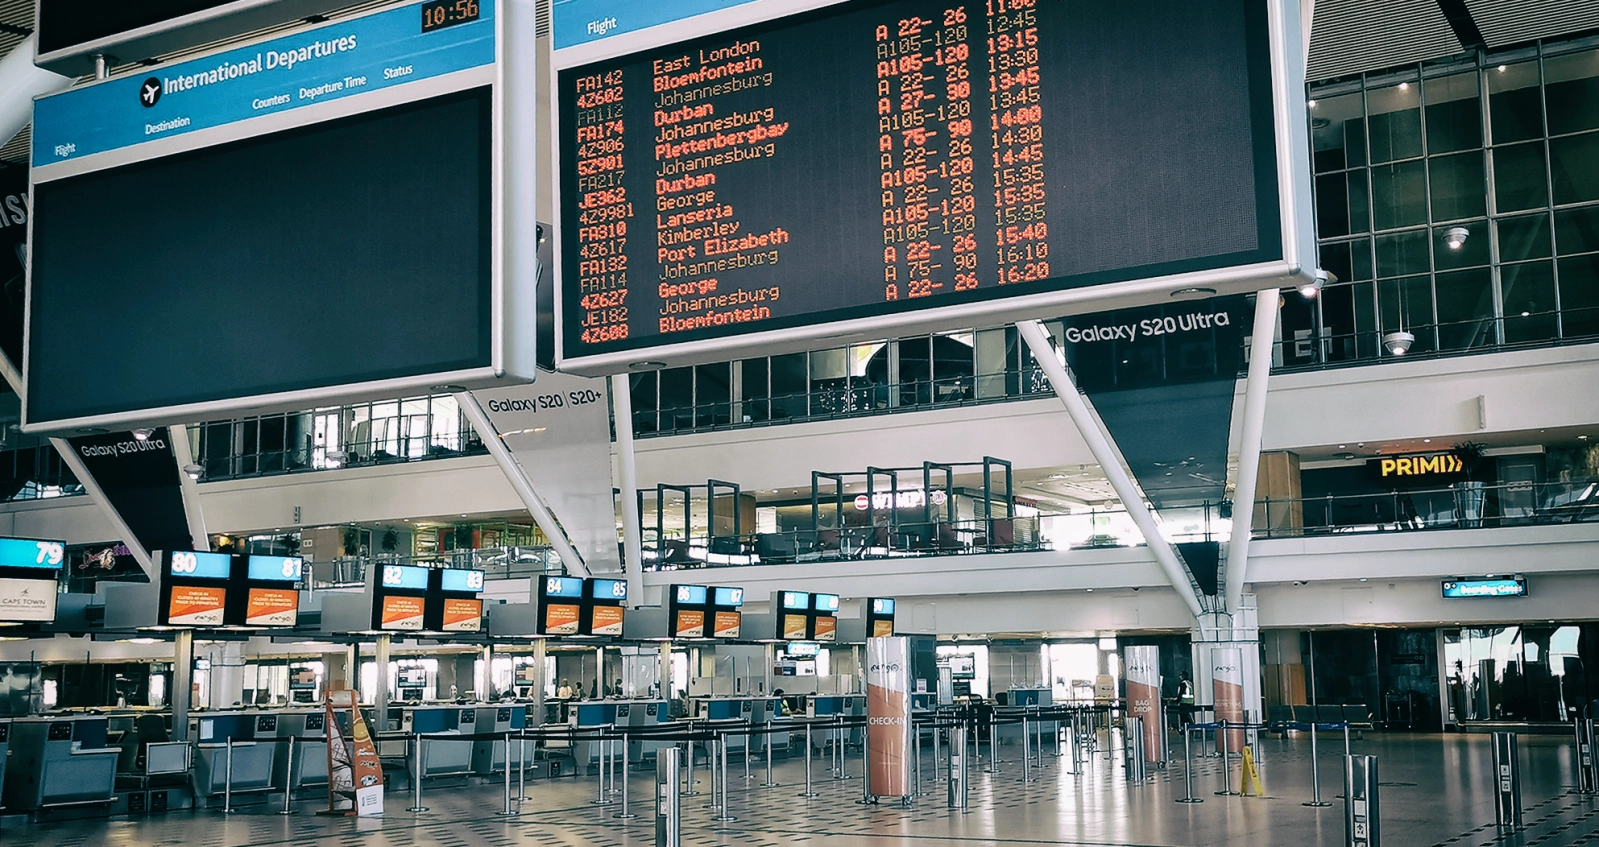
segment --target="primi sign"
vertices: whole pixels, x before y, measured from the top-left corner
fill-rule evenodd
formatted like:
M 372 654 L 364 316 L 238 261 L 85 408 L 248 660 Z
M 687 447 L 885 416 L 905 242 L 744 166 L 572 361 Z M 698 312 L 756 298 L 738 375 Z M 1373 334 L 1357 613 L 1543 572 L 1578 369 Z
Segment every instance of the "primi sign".
M 1368 460 L 1368 468 L 1380 480 L 1396 483 L 1437 483 L 1457 481 L 1466 477 L 1467 469 L 1465 461 L 1457 454 L 1452 453 L 1384 457 Z

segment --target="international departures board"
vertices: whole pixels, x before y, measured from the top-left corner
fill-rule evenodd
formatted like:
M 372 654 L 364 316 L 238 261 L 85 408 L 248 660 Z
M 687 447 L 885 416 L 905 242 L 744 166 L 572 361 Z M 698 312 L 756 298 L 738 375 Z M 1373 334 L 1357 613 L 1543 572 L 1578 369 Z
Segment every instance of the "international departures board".
M 561 70 L 557 82 L 560 113 L 562 356 L 565 360 L 854 319 L 1284 259 L 1267 0 L 1100 2 L 1093 0 L 854 1 Z

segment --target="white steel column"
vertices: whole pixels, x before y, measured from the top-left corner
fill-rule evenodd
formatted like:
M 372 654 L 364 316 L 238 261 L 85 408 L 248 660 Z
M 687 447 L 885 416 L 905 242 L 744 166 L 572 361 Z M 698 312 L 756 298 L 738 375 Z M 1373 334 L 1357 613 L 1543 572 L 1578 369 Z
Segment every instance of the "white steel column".
M 636 462 L 629 374 L 617 374 L 610 377 L 612 403 L 617 443 L 617 462 L 624 538 L 623 561 L 628 587 L 629 604 L 636 607 L 643 603 L 641 543 L 641 521 L 638 507 Z
M 194 549 L 198 551 L 210 551 L 209 537 L 198 495 L 198 481 L 185 470 L 195 463 L 186 425 L 175 425 L 166 428 L 178 469 L 181 497 Z
M 1144 536 L 1147 545 L 1180 597 L 1196 619 L 1204 612 L 1194 591 L 1192 581 L 1170 542 L 1161 534 L 1153 516 L 1126 470 L 1121 466 L 1119 456 L 1108 436 L 1099 425 L 1066 369 L 1057 358 L 1041 325 L 1036 320 L 1016 323 L 1018 333 L 1027 344 L 1040 368 L 1044 372 L 1127 511 Z
M 580 577 L 590 576 L 588 568 L 545 503 L 538 495 L 521 467 L 505 445 L 475 396 L 470 392 L 461 392 L 454 395 L 473 428 L 482 436 L 482 440 L 540 529 L 560 557 L 569 574 Z
M 40 68 L 34 64 L 37 48 L 37 35 L 30 35 L 13 49 L 0 63 L 0 137 L 8 141 L 32 121 L 34 98 L 64 90 L 72 86 L 75 80 Z
M 1269 378 L 1273 360 L 1274 340 L 1280 300 L 1279 290 L 1273 288 L 1260 291 L 1256 296 L 1254 325 L 1251 340 L 1239 453 L 1239 470 L 1233 499 L 1232 526 L 1225 564 L 1224 610 L 1236 617 L 1240 608 L 1243 589 L 1246 580 L 1249 548 L 1251 538 Z

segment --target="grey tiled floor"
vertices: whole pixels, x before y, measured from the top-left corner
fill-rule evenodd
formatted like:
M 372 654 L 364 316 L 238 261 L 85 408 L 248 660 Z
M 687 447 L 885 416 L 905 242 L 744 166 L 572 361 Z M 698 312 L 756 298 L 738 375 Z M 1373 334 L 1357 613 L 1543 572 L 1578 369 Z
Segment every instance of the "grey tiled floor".
M 844 845 L 850 847 L 929 844 L 944 847 L 1046 844 L 1170 847 L 1225 845 L 1232 847 L 1336 847 L 1343 843 L 1340 745 L 1335 738 L 1321 747 L 1322 792 L 1335 805 L 1317 810 L 1300 804 L 1311 797 L 1309 742 L 1304 737 L 1262 744 L 1265 799 L 1213 795 L 1222 785 L 1220 761 L 1202 758 L 1195 766 L 1195 794 L 1205 802 L 1186 806 L 1173 801 L 1185 793 L 1181 759 L 1152 783 L 1130 787 L 1102 752 L 1080 776 L 1068 773 L 1069 761 L 1049 757 L 1030 785 L 1022 782 L 1017 748 L 1005 748 L 1000 774 L 973 773 L 969 811 L 958 815 L 945 808 L 942 784 L 908 811 L 895 805 L 859 806 L 860 780 L 832 780 L 820 760 L 814 768 L 820 798 L 798 798 L 804 770 L 799 762 L 778 764 L 778 788 L 762 789 L 760 762 L 747 783 L 740 763 L 732 764 L 731 803 L 737 822 L 714 823 L 703 795 L 684 798 L 683 845 Z M 503 801 L 499 782 L 426 786 L 427 814 L 406 814 L 410 796 L 391 791 L 384 819 L 333 819 L 313 817 L 314 800 L 298 804 L 299 814 L 280 818 L 259 806 L 231 816 L 187 811 L 127 820 L 74 821 L 6 827 L 0 839 L 46 847 L 214 847 L 300 845 L 327 847 L 512 847 L 516 845 L 585 845 L 627 847 L 654 843 L 650 774 L 636 774 L 631 782 L 635 821 L 614 820 L 615 806 L 590 806 L 596 787 L 593 779 L 532 782 L 520 817 L 493 817 Z M 1599 846 L 1599 801 L 1574 792 L 1569 739 L 1522 738 L 1525 831 L 1501 837 L 1495 828 L 1491 800 L 1491 752 L 1487 736 L 1374 735 L 1355 743 L 1355 751 L 1380 757 L 1384 843 L 1390 847 L 1558 847 Z M 858 777 L 862 763 L 852 757 L 849 771 Z M 930 786 L 931 756 L 923 760 Z

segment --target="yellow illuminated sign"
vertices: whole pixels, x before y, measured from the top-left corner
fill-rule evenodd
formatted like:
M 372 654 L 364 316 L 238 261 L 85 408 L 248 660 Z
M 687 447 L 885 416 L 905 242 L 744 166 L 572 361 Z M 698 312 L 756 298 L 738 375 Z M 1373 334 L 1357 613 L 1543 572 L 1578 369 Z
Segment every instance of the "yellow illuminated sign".
M 1397 477 L 1410 477 L 1434 474 L 1452 474 L 1464 472 L 1464 464 L 1460 457 L 1454 454 L 1438 454 L 1440 455 L 1405 457 L 1384 458 L 1379 461 L 1380 476 L 1384 478 Z

